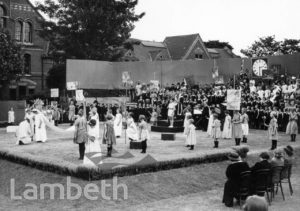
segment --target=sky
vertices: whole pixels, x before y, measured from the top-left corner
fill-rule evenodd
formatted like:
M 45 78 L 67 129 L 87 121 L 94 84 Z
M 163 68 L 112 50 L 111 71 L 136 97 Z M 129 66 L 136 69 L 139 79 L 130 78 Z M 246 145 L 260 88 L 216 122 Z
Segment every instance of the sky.
M 139 22 L 135 23 L 135 28 L 132 32 L 131 37 L 143 40 L 158 41 L 163 41 L 166 36 L 184 35 L 189 34 L 199 33 L 204 41 L 213 40 L 218 40 L 228 42 L 234 47 L 234 53 L 241 55 L 240 50 L 248 47 L 256 40 L 260 37 L 275 35 L 276 40 L 283 40 L 284 38 L 295 39 L 300 39 L 300 29 L 299 25 L 300 17 L 300 0 L 140 0 L 135 10 L 138 13 L 145 12 L 146 14 Z

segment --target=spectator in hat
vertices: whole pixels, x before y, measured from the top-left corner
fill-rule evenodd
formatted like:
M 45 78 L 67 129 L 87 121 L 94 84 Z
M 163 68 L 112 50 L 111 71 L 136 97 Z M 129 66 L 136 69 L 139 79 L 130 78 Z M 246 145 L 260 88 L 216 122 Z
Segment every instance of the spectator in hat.
M 239 190 L 240 184 L 240 174 L 245 171 L 247 171 L 250 169 L 248 164 L 245 162 L 241 161 L 240 157 L 239 156 L 236 152 L 231 152 L 228 157 L 229 159 L 232 163 L 228 166 L 226 170 L 226 174 L 227 180 L 224 187 L 224 191 L 223 198 L 222 202 L 228 207 L 232 207 L 233 205 L 233 199 L 236 198 Z
M 274 156 L 271 160 L 271 162 L 270 162 L 272 167 L 283 166 L 284 166 L 283 151 L 280 149 L 278 149 L 274 151 Z

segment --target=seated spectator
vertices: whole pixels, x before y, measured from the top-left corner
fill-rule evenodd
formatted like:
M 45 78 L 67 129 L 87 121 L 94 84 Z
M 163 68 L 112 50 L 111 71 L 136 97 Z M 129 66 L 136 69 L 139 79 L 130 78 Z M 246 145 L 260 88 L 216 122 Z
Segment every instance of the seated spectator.
M 245 171 L 249 171 L 249 167 L 247 163 L 242 161 L 238 154 L 236 152 L 232 152 L 228 157 L 229 159 L 232 163 L 227 167 L 226 172 L 227 180 L 224 187 L 223 203 L 228 207 L 232 207 L 233 205 L 233 199 L 238 197 L 237 196 L 239 191 L 240 183 L 240 174 Z
M 293 153 L 293 147 L 292 147 L 289 145 L 284 148 L 285 153 L 284 160 L 284 165 L 292 165 L 293 163 L 294 158 Z
M 17 142 L 16 144 L 21 145 L 27 144 L 31 143 L 32 139 L 32 133 L 30 123 L 30 121 L 27 117 L 25 120 L 20 123 L 16 132 Z
M 261 169 L 271 169 L 271 164 L 269 162 L 270 157 L 268 153 L 267 152 L 263 152 L 258 156 L 260 157 L 260 161 L 256 163 L 255 164 L 255 165 L 251 167 L 251 171 L 254 172 Z
M 284 163 L 283 154 L 282 150 L 278 149 L 274 152 L 274 157 L 272 158 L 270 164 L 271 162 L 271 167 L 284 166 Z
M 243 210 L 246 211 L 268 211 L 268 205 L 264 197 L 260 197 L 256 195 L 252 195 L 254 196 L 249 196 L 246 201 L 244 207 L 243 205 Z

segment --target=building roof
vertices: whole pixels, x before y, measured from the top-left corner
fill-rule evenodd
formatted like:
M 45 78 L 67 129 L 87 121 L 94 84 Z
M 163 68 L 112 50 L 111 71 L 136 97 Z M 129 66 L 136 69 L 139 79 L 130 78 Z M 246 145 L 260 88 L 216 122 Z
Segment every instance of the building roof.
M 186 54 L 190 47 L 193 43 L 199 34 L 191 34 L 189 35 L 173 36 L 165 38 L 164 42 L 168 49 L 171 56 L 172 60 L 178 60 L 183 58 Z
M 145 46 L 151 47 L 166 48 L 165 44 L 161 42 L 149 41 L 141 41 L 141 43 Z

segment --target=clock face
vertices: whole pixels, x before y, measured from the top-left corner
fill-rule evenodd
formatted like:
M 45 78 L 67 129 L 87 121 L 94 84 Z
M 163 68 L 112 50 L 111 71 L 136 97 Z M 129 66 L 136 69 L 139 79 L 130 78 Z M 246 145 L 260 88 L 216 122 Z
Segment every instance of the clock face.
M 253 73 L 254 71 L 255 75 L 260 76 L 262 76 L 262 74 L 263 70 L 264 70 L 268 69 L 267 62 L 265 60 L 261 59 L 258 59 L 254 61 L 253 64 Z

